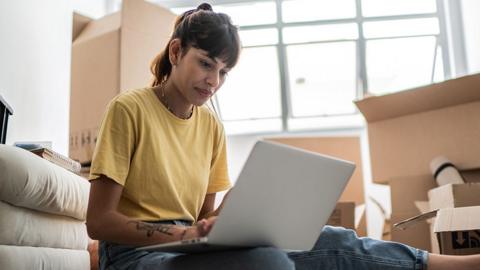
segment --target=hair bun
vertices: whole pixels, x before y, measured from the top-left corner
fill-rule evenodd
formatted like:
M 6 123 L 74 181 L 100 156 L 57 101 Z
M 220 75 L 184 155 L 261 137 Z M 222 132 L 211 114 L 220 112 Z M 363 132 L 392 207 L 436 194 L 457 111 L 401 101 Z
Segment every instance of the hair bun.
M 210 4 L 206 3 L 203 3 L 199 5 L 196 10 L 198 11 L 201 10 L 209 11 L 213 11 L 212 6 Z

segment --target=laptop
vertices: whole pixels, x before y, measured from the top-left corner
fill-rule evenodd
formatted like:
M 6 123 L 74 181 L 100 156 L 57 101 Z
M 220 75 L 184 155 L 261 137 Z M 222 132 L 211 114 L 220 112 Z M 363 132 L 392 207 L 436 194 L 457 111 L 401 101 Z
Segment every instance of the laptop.
M 208 236 L 199 238 L 140 247 L 136 250 L 144 250 L 181 253 L 196 253 L 265 246 L 269 246 L 291 251 L 298 250 L 311 250 L 333 210 L 339 197 L 355 169 L 354 163 L 276 143 L 264 141 L 258 141 L 254 146 L 222 210 Z

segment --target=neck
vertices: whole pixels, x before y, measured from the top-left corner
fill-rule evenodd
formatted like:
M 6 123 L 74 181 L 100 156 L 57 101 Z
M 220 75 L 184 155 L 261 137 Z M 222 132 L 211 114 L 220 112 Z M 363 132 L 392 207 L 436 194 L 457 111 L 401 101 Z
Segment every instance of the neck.
M 193 112 L 193 105 L 186 100 L 185 98 L 170 80 L 166 80 L 168 81 L 162 83 L 155 89 L 158 97 L 164 106 L 172 113 L 176 116 L 182 119 L 186 119 L 190 118 Z

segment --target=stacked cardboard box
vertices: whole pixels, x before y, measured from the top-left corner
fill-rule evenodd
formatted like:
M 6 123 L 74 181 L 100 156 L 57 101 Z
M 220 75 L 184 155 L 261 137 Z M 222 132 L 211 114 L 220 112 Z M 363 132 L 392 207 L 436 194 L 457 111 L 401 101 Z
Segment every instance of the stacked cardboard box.
M 172 12 L 159 6 L 140 0 L 123 0 L 121 11 L 104 17 L 97 20 L 93 20 L 78 14 L 74 14 L 73 21 L 71 81 L 70 132 L 70 157 L 84 164 L 91 161 L 98 131 L 107 104 L 113 97 L 126 90 L 148 86 L 152 79 L 149 67 L 153 59 L 166 45 L 172 30 L 175 16 Z
M 387 95 L 367 98 L 356 102 L 357 106 L 364 116 L 368 125 L 369 146 L 373 181 L 377 183 L 390 184 L 392 199 L 392 224 L 422 212 L 415 206 L 415 201 L 428 201 L 427 192 L 436 186 L 430 171 L 429 164 L 432 159 L 440 155 L 446 156 L 467 174 L 474 176 L 476 169 L 480 168 L 480 160 L 477 155 L 480 151 L 480 144 L 476 142 L 480 136 L 480 75 L 476 74 L 418 88 Z M 431 250 L 430 235 L 430 226 L 425 220 L 414 229 L 395 233 L 392 229 L 392 240 L 402 242 L 420 248 Z

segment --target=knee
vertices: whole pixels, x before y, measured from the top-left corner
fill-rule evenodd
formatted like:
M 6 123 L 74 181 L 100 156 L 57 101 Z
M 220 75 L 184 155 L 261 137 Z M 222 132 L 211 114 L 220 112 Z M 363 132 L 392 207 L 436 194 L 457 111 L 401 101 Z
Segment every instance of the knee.
M 256 270 L 265 269 L 288 270 L 293 270 L 295 269 L 293 261 L 291 260 L 285 252 L 275 248 L 264 247 L 260 248 L 255 248 L 247 251 L 247 253 L 248 267 L 242 268 L 243 269 Z
M 341 227 L 325 226 L 322 231 L 313 249 L 348 249 L 359 240 L 358 236 L 356 235 L 355 231 Z

